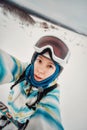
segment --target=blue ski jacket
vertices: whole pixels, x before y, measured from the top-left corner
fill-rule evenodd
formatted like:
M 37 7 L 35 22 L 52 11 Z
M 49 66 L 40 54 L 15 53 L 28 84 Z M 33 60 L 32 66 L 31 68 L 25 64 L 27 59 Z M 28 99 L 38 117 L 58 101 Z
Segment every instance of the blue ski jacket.
M 23 81 L 15 86 L 9 93 L 8 98 L 9 111 L 14 118 L 16 120 L 22 123 L 25 123 L 28 118 L 29 122 L 29 130 L 64 130 L 61 119 L 60 104 L 59 98 L 60 94 L 59 84 L 54 90 L 53 90 L 48 93 L 47 94 L 47 95 L 43 97 L 37 105 L 35 110 L 31 109 L 30 109 L 26 106 L 26 102 L 27 103 L 31 104 L 36 101 L 37 97 L 38 89 L 33 86 L 32 85 L 32 89 L 30 94 L 28 97 L 27 93 L 30 86 L 28 83 L 27 85 L 25 81 Z M 16 58 L 6 52 L 2 50 L 0 50 L 0 84 L 10 83 L 11 82 L 15 82 L 20 75 L 22 74 L 26 67 L 27 67 L 28 63 L 24 63 L 20 61 Z M 52 83 L 55 84 L 55 82 Z

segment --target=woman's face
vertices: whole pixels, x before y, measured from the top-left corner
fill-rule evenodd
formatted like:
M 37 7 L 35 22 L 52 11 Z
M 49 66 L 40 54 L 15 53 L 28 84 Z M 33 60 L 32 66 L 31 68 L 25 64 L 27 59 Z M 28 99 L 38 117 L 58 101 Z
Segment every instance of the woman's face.
M 55 65 L 52 60 L 49 59 L 41 55 L 39 55 L 36 59 L 34 65 L 34 79 L 37 81 L 41 81 L 47 78 L 52 75 L 55 71 L 56 69 Z

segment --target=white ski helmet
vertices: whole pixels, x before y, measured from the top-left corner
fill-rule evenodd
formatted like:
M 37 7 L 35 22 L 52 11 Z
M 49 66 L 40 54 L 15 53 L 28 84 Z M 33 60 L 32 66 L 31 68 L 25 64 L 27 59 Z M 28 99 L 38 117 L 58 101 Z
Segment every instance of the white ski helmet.
M 52 59 L 58 63 L 61 67 L 65 67 L 64 66 L 68 61 L 70 54 L 69 48 L 68 47 L 63 41 L 58 38 L 54 36 L 44 36 L 40 38 L 34 46 L 35 52 L 40 53 L 42 53 L 44 50 L 49 49 L 50 49 L 52 57 Z

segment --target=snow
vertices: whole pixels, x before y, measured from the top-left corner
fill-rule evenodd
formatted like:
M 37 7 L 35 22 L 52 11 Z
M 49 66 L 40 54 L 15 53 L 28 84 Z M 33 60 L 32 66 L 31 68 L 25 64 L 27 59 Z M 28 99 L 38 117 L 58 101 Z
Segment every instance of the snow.
M 87 37 L 80 35 L 56 26 L 53 30 L 50 25 L 52 24 L 48 23 L 49 27 L 48 29 L 42 27 L 40 23 L 38 23 L 44 21 L 34 18 L 39 22 L 33 26 L 31 25 L 27 25 L 25 21 L 24 24 L 19 18 L 8 13 L 8 15 L 3 15 L 1 8 L 0 11 L 0 48 L 15 56 L 22 61 L 26 61 L 30 62 L 32 55 L 34 51 L 33 46 L 40 37 L 44 35 L 53 35 L 57 36 L 66 42 L 66 43 L 69 47 L 71 52 L 71 56 L 68 64 L 66 65 L 64 70 L 60 76 L 58 81 L 61 87 L 60 104 L 61 113 L 62 117 L 63 124 L 65 128 L 65 130 L 86 130 L 87 128 L 87 122 L 86 124 L 87 118 L 87 103 L 86 105 L 87 99 L 87 93 L 86 95 L 87 89 L 87 46 L 86 41 L 87 43 Z M 10 84 L 0 85 L 0 100 L 7 104 L 7 98 L 9 91 Z M 8 126 L 11 127 L 7 129 L 12 129 L 12 126 Z

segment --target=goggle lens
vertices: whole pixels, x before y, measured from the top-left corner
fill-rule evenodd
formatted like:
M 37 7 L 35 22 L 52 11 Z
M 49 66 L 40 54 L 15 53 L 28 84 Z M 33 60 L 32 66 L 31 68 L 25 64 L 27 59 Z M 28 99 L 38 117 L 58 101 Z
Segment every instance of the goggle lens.
M 54 53 L 56 57 L 63 59 L 65 59 L 66 55 L 67 55 L 69 50 L 67 46 L 63 43 L 64 42 L 59 39 L 51 37 L 44 37 L 44 38 L 39 40 L 36 44 L 35 46 L 39 48 L 48 47 L 49 49 L 51 46 L 53 50 L 53 54 Z M 45 41 L 45 42 L 44 43 L 44 41 Z M 49 46 L 50 46 L 50 47 L 49 47 Z

